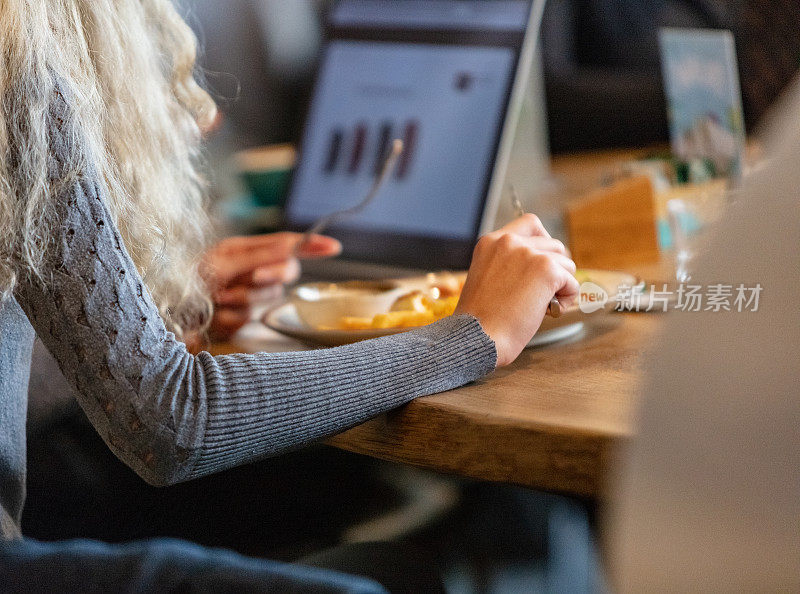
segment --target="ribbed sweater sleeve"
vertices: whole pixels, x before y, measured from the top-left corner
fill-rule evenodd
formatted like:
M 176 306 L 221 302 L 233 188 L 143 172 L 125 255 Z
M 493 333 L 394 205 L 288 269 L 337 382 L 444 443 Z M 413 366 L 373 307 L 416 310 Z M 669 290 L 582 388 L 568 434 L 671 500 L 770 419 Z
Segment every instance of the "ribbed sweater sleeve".
M 114 453 L 152 484 L 170 484 L 289 450 L 344 430 L 420 396 L 450 389 L 484 376 L 495 368 L 496 349 L 475 318 L 457 315 L 413 332 L 333 349 L 294 353 L 214 356 L 204 352 L 194 356 L 166 328 L 153 301 L 123 243 L 106 204 L 104 190 L 71 126 L 68 104 L 60 94 L 52 107 L 50 132 L 53 155 L 50 172 L 58 213 L 46 264 L 39 275 L 21 274 L 15 295 L 38 334 L 58 362 L 92 423 Z

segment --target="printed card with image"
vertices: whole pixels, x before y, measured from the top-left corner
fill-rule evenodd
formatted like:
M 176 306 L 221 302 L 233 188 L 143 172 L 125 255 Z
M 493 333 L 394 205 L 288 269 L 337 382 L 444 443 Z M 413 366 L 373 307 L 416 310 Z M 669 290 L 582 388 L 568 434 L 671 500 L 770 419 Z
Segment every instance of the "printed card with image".
M 737 178 L 741 175 L 745 144 L 744 124 L 734 39 L 729 31 L 666 28 L 659 31 L 663 74 L 668 107 L 672 148 L 676 159 L 689 166 L 699 163 L 707 165 L 715 176 Z

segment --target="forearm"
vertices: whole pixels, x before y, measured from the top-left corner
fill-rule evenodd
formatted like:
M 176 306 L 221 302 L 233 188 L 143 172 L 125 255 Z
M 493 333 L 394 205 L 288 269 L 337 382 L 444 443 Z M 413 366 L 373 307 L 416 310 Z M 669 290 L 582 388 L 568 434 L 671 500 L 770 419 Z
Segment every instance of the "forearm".
M 481 377 L 494 369 L 496 358 L 494 345 L 471 316 L 455 316 L 416 331 L 333 349 L 296 353 L 245 355 L 233 355 L 215 358 L 202 354 L 196 359 L 204 369 L 209 392 L 207 406 L 208 421 L 201 452 L 190 476 L 198 476 L 257 458 L 281 453 L 346 429 L 419 396 L 451 389 Z
M 145 479 L 154 484 L 168 484 L 301 446 L 316 439 L 347 428 L 420 395 L 448 389 L 479 377 L 495 368 L 495 346 L 472 317 L 453 318 L 413 333 L 335 349 L 305 353 L 237 355 L 214 358 L 205 352 L 195 356 L 167 330 L 157 308 L 124 245 L 105 202 L 102 183 L 94 173 L 81 168 L 86 156 L 73 156 L 77 133 L 60 129 L 71 124 L 67 107 L 56 103 L 52 129 L 55 160 L 58 166 L 58 220 L 53 230 L 52 247 L 39 275 L 22 273 L 15 294 L 34 328 L 72 386 L 84 411 L 110 448 Z

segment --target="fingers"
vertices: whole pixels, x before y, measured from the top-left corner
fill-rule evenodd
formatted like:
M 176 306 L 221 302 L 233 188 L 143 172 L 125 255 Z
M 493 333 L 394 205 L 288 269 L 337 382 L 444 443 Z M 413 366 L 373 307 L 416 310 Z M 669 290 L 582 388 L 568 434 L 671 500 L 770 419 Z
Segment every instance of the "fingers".
M 540 236 L 530 237 L 524 238 L 525 243 L 533 249 L 543 252 L 550 252 L 564 256 L 568 256 L 568 251 L 563 243 L 559 240 L 548 237 Z
M 224 239 L 217 244 L 214 249 L 227 254 L 232 254 L 238 252 L 264 248 L 272 248 L 277 246 L 286 245 L 292 246 L 299 240 L 300 234 L 285 232 L 279 233 L 275 233 L 247 236 L 235 236 Z
M 569 258 L 561 254 L 552 254 L 552 258 L 571 275 L 575 274 L 577 269 L 576 264 Z
M 214 296 L 214 302 L 216 307 L 243 308 L 256 304 L 271 301 L 280 297 L 283 292 L 283 287 L 279 284 L 275 284 L 264 287 L 255 287 L 244 285 L 237 285 L 233 287 L 219 291 Z
M 549 238 L 549 234 L 537 216 L 529 213 L 525 214 L 504 226 L 499 230 L 502 232 L 508 232 L 528 237 L 539 236 Z
M 304 258 L 319 258 L 336 256 L 341 252 L 342 246 L 338 241 L 330 237 L 313 235 L 300 246 L 303 235 L 295 233 L 277 233 L 273 234 L 248 237 L 233 237 L 222 241 L 209 252 L 206 259 L 211 281 L 215 284 L 225 286 L 234 283 L 248 284 L 242 280 L 251 275 L 255 284 L 267 284 L 273 282 L 293 282 L 294 276 L 280 272 L 279 266 L 285 266 L 290 262 L 295 262 L 295 250 L 300 247 L 298 255 Z M 273 268 L 273 272 L 266 271 Z
M 507 260 L 511 254 L 520 251 L 528 256 L 540 255 L 549 256 L 557 263 L 571 274 L 576 273 L 576 265 L 568 256 L 569 252 L 561 241 L 547 237 L 540 236 L 532 237 L 526 237 L 500 230 L 487 234 L 480 239 L 473 255 L 473 262 L 482 265 L 491 260 Z
M 330 237 L 319 235 L 312 235 L 304 241 L 302 247 L 298 244 L 303 238 L 303 234 L 286 232 L 260 235 L 230 237 L 220 242 L 214 249 L 222 255 L 229 256 L 238 255 L 243 252 L 249 252 L 255 250 L 273 250 L 277 253 L 292 253 L 297 247 L 301 247 L 301 252 L 311 257 L 328 257 L 338 255 L 342 248 L 339 241 Z
M 209 328 L 209 335 L 215 340 L 224 340 L 228 339 L 232 336 L 241 328 L 250 321 L 251 314 L 250 310 L 219 308 L 215 312 L 214 317 Z
M 568 307 L 577 302 L 580 292 L 580 285 L 579 283 L 573 274 L 565 269 L 563 274 L 561 276 L 561 287 L 556 291 L 555 295 L 564 307 Z
M 299 261 L 295 258 L 291 258 L 285 262 L 266 266 L 260 267 L 253 271 L 251 276 L 250 283 L 252 286 L 259 287 L 276 284 L 288 284 L 296 282 L 300 278 L 301 269 Z
M 330 237 L 318 235 L 312 235 L 299 246 L 297 257 L 304 259 L 314 259 L 334 257 L 339 255 L 342 250 L 342 244 L 337 240 Z
M 299 261 L 293 257 L 283 262 L 262 266 L 253 270 L 249 270 L 234 277 L 228 279 L 226 283 L 220 287 L 219 292 L 238 287 L 251 288 L 295 283 L 300 277 L 301 269 Z
M 292 256 L 292 249 L 285 246 L 276 246 L 270 247 L 262 247 L 243 251 L 236 253 L 227 253 L 223 254 L 217 253 L 211 255 L 208 262 L 214 284 L 221 286 L 226 286 L 234 282 L 242 284 L 244 279 L 251 278 L 257 269 L 285 265 Z
M 214 315 L 210 324 L 209 333 L 214 339 L 221 340 L 227 339 L 253 318 L 254 312 L 253 306 L 260 304 L 266 304 L 281 297 L 283 290 L 282 285 L 270 285 L 272 286 L 254 288 L 244 286 L 240 286 L 220 292 L 214 297 L 215 304 Z

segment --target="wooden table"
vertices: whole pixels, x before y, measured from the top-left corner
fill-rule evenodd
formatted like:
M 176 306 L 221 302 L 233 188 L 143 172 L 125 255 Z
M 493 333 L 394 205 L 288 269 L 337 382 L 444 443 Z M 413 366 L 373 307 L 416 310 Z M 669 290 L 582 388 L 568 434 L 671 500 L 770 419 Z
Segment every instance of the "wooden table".
M 512 366 L 498 370 L 480 381 L 452 391 L 418 399 L 401 408 L 330 439 L 331 444 L 353 452 L 485 480 L 498 481 L 592 497 L 601 495 L 616 447 L 631 434 L 636 394 L 640 385 L 642 356 L 657 331 L 661 317 L 654 314 L 612 314 L 588 322 L 582 334 L 567 342 L 525 351 Z
M 525 351 L 513 365 L 497 371 L 478 382 L 452 391 L 418 399 L 405 406 L 329 439 L 329 443 L 345 450 L 473 478 L 503 482 L 590 497 L 601 497 L 616 447 L 632 434 L 636 398 L 641 382 L 640 366 L 664 316 L 634 312 L 589 315 L 582 334 L 562 343 Z M 553 163 L 556 174 L 567 177 L 570 171 L 581 172 L 570 184 L 570 194 L 594 183 L 609 165 L 619 161 L 620 153 L 600 153 L 581 158 L 569 157 Z M 287 350 L 305 347 L 288 339 L 266 334 L 265 328 L 249 328 L 231 344 L 215 345 L 211 350 L 216 354 L 236 351 Z M 650 280 L 669 278 L 668 265 L 661 264 L 632 271 Z

